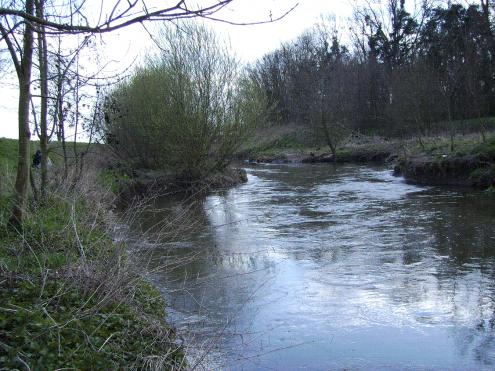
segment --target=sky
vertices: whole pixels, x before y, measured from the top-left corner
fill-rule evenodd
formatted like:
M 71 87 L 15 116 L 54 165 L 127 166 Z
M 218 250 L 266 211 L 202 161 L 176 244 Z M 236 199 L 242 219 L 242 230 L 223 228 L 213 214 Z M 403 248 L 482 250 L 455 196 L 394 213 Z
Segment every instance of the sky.
M 220 18 L 236 22 L 255 22 L 268 20 L 272 14 L 273 19 L 283 14 L 297 4 L 296 8 L 281 20 L 273 23 L 247 26 L 235 26 L 217 22 L 207 22 L 218 34 L 229 40 L 233 51 L 244 63 L 252 62 L 280 46 L 282 42 L 289 41 L 295 38 L 306 29 L 318 22 L 322 15 L 334 15 L 338 18 L 344 19 L 350 16 L 352 12 L 351 0 L 234 0 L 232 4 L 216 15 Z M 142 26 L 136 25 L 105 36 L 100 39 L 103 60 L 108 62 L 108 74 L 122 71 L 134 61 L 139 61 L 155 46 Z M 17 92 L 15 76 L 12 74 L 0 77 L 0 137 L 17 138 Z M 147 30 L 153 33 L 154 25 L 148 25 Z

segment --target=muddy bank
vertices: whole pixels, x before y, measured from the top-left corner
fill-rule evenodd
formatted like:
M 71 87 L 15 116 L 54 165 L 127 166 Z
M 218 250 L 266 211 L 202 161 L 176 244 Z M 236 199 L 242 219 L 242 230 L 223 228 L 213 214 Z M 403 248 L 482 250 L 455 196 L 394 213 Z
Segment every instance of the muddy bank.
M 398 176 L 402 175 L 408 181 L 421 184 L 436 185 L 444 185 L 485 188 L 495 185 L 495 163 L 494 159 L 481 155 L 449 156 L 445 155 L 439 158 L 427 156 L 423 155 L 406 159 L 399 160 L 394 169 L 394 174 Z
M 283 154 L 271 155 L 266 155 L 258 156 L 244 160 L 247 164 L 276 164 L 297 163 L 301 163 L 308 155 L 297 153 L 281 153 Z
M 289 163 L 395 163 L 394 175 L 401 175 L 410 182 L 421 184 L 487 188 L 495 185 L 495 136 L 480 143 L 479 138 L 467 137 L 458 137 L 455 146 L 456 152 L 452 151 L 450 142 L 444 138 L 433 138 L 424 142 L 422 146 L 413 140 L 407 142 L 395 141 L 386 141 L 346 146 L 341 148 L 335 157 L 329 152 L 321 152 L 319 148 L 315 150 L 308 149 L 288 151 L 271 155 L 264 155 L 255 157 L 248 163 L 270 163 L 274 164 Z
M 133 170 L 132 177 L 116 179 L 120 197 L 120 202 L 125 203 L 136 197 L 158 194 L 163 195 L 168 194 L 191 193 L 207 193 L 215 190 L 232 187 L 247 182 L 247 175 L 245 169 L 233 168 L 227 168 L 224 172 L 213 174 L 199 181 L 182 180 L 160 171 L 150 170 Z
M 334 162 L 341 163 L 354 163 L 377 162 L 386 162 L 391 161 L 396 157 L 389 149 L 384 151 L 364 151 L 350 152 L 341 154 L 337 154 L 337 156 L 333 156 L 332 154 L 328 154 L 318 155 L 312 154 L 302 159 L 301 163 L 330 163 Z
M 365 148 L 354 148 L 352 149 L 346 149 L 338 153 L 335 157 L 330 153 L 316 153 L 312 152 L 292 153 L 284 153 L 268 156 L 270 155 L 263 155 L 248 159 L 246 162 L 252 164 L 260 163 L 263 164 L 306 163 L 355 163 L 378 162 L 387 162 L 392 161 L 398 157 L 395 155 L 396 151 L 392 148 L 381 149 Z

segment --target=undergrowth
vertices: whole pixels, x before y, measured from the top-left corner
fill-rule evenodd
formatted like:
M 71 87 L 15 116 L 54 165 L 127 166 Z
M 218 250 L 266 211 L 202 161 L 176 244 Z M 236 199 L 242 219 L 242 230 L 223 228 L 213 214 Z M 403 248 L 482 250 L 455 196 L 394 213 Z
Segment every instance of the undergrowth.
M 80 182 L 74 190 L 61 183 L 52 187 L 43 203 L 31 202 L 22 231 L 15 231 L 7 226 L 11 196 L 6 192 L 0 194 L 0 314 L 0 369 L 180 369 L 184 368 L 184 357 L 181 347 L 176 344 L 174 331 L 164 321 L 165 309 L 163 300 L 159 292 L 140 276 L 126 255 L 124 246 L 113 241 L 106 227 L 113 221 L 108 213 L 107 195 L 97 186 L 96 177 Z

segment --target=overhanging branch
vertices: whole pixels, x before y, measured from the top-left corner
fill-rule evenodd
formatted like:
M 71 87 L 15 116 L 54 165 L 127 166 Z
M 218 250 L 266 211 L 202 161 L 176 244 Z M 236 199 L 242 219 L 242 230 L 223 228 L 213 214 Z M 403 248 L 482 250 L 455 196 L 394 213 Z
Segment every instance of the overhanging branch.
M 8 16 L 19 17 L 29 22 L 35 27 L 39 26 L 46 29 L 45 33 L 66 34 L 89 33 L 107 33 L 130 25 L 147 21 L 167 21 L 199 17 L 233 25 L 245 25 L 264 24 L 277 21 L 285 17 L 299 5 L 296 4 L 281 16 L 264 21 L 240 22 L 235 22 L 213 16 L 235 0 L 227 0 L 217 1 L 196 9 L 190 9 L 186 4 L 186 0 L 180 0 L 176 5 L 166 8 L 150 11 L 143 0 L 143 9 L 139 12 L 135 12 L 138 1 L 128 1 L 125 9 L 118 11 L 117 7 L 121 4 L 120 0 L 115 3 L 109 15 L 103 22 L 98 21 L 96 25 L 69 24 L 69 23 L 58 22 L 30 14 L 22 10 L 7 7 L 0 8 L 0 17 L 4 17 Z M 133 12 L 135 15 L 128 15 Z

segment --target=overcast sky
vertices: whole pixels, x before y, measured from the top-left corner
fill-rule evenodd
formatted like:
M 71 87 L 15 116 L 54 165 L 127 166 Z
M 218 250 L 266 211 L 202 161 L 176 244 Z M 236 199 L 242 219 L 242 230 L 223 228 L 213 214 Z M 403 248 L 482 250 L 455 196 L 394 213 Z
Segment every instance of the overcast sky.
M 283 19 L 274 23 L 250 26 L 235 26 L 209 21 L 208 25 L 215 29 L 218 33 L 230 39 L 233 51 L 245 62 L 254 61 L 266 53 L 278 47 L 282 42 L 292 40 L 319 20 L 322 15 L 334 15 L 339 18 L 347 18 L 352 12 L 351 0 L 235 0 L 229 8 L 222 10 L 218 17 L 238 22 L 254 22 L 269 19 L 270 15 L 274 18 L 284 13 L 298 3 L 297 7 Z M 117 71 L 133 61 L 142 57 L 154 46 L 148 35 L 142 26 L 134 26 L 111 35 L 106 35 L 103 39 L 104 58 L 112 62 L 109 68 Z M 16 80 L 3 77 L 0 83 L 0 137 L 17 138 L 17 90 L 15 86 Z M 148 30 L 153 31 L 153 26 L 149 26 Z

